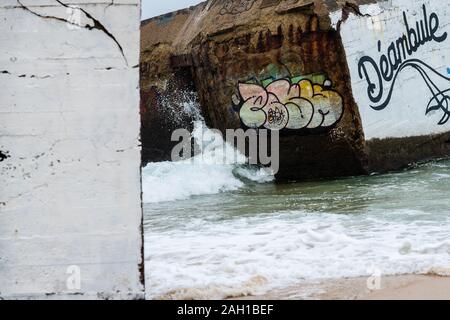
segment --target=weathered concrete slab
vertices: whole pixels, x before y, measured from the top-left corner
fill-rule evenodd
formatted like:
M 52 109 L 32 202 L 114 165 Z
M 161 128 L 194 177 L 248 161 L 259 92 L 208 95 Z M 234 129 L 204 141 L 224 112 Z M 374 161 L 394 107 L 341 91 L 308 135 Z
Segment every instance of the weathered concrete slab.
M 140 174 L 139 109 L 139 36 L 140 4 L 138 0 L 105 1 L 79 0 L 70 2 L 70 8 L 64 1 L 48 0 L 5 0 L 0 5 L 1 34 L 0 61 L 0 85 L 2 89 L 0 100 L 0 150 L 2 154 L 0 165 L 1 186 L 0 199 L 0 298 L 139 298 L 143 298 L 142 221 Z

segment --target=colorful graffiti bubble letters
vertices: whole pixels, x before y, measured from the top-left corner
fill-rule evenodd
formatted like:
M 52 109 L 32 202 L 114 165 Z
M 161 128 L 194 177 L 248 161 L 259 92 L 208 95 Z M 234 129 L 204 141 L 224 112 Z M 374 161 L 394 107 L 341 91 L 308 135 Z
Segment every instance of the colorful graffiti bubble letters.
M 239 83 L 239 91 L 241 99 L 241 106 L 239 112 L 242 123 L 249 128 L 264 128 L 272 130 L 293 129 L 291 130 L 308 129 L 314 129 L 324 127 L 331 127 L 339 121 L 343 113 L 343 100 L 340 94 L 331 89 L 331 83 L 329 80 L 325 81 L 324 86 L 314 84 L 309 80 L 303 79 L 296 83 L 292 83 L 292 81 L 287 79 L 281 79 L 272 82 L 266 87 L 255 84 Z
M 253 6 L 256 1 L 257 0 L 225 0 L 225 1 L 221 10 L 220 9 L 220 14 L 223 15 L 231 14 L 233 15 L 242 13 L 250 10 Z

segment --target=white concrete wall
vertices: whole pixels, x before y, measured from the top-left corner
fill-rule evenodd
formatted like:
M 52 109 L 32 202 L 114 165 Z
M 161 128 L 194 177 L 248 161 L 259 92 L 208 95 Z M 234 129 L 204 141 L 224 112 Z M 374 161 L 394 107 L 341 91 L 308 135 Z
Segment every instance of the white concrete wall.
M 144 290 L 140 271 L 142 242 L 141 233 L 142 211 L 141 207 L 139 119 L 139 46 L 140 0 L 72 0 L 69 4 L 78 6 L 83 10 L 72 10 L 55 0 L 21 0 L 23 8 L 17 0 L 2 0 L 0 5 L 0 152 L 0 214 L 0 298 L 142 298 Z M 78 284 L 78 270 L 81 276 Z
M 430 0 L 417 1 L 409 0 L 391 0 L 372 5 L 360 6 L 361 15 L 353 14 L 341 25 L 341 33 L 348 60 L 352 82 L 353 93 L 361 114 L 366 139 L 396 137 L 418 136 L 442 133 L 450 131 L 449 111 L 450 77 L 448 69 L 450 65 L 450 1 Z M 387 54 L 389 45 L 408 33 L 404 21 L 403 13 L 405 12 L 409 26 L 416 29 L 416 22 L 423 20 L 424 15 L 422 7 L 425 3 L 427 13 L 428 27 L 431 19 L 431 14 L 436 14 L 439 20 L 439 27 L 435 34 L 438 37 L 447 33 L 445 40 L 439 42 L 434 40 L 428 41 L 405 58 L 402 53 L 402 63 L 407 60 L 412 62 L 406 64 L 398 74 L 395 81 L 383 81 L 381 100 L 375 103 L 370 100 L 368 92 L 368 82 L 364 73 L 360 76 L 359 63 L 364 56 L 370 56 L 378 65 L 383 54 Z M 375 70 L 372 66 L 367 68 L 371 83 L 375 84 L 373 96 L 377 96 L 380 90 Z M 433 96 L 443 102 L 442 108 L 426 113 L 429 103 Z M 388 100 L 386 107 L 381 110 L 375 110 L 371 106 L 376 107 Z M 335 21 L 341 18 L 341 13 L 337 13 L 333 16 Z M 390 54 L 392 61 L 396 61 L 395 54 L 391 49 Z M 391 87 L 393 87 L 391 100 L 387 99 Z M 381 41 L 381 51 L 378 50 L 378 41 Z M 432 85 L 434 94 L 426 84 Z M 414 36 L 410 37 L 414 44 Z M 430 77 L 426 82 L 424 77 Z M 436 99 L 432 104 L 437 105 Z

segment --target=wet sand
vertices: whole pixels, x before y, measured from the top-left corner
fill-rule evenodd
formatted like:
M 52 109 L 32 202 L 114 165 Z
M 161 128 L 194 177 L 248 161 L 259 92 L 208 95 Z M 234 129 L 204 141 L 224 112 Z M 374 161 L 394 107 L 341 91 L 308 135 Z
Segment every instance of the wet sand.
M 368 278 L 357 278 L 333 280 L 306 284 L 301 285 L 282 290 L 273 291 L 263 296 L 252 296 L 239 299 L 246 300 L 254 299 L 259 300 L 299 300 L 303 299 L 314 300 L 450 300 L 450 277 L 446 277 L 435 275 L 404 275 L 402 276 L 396 276 L 382 277 L 380 283 L 379 289 L 373 290 L 368 290 Z M 369 281 L 369 284 L 374 284 Z

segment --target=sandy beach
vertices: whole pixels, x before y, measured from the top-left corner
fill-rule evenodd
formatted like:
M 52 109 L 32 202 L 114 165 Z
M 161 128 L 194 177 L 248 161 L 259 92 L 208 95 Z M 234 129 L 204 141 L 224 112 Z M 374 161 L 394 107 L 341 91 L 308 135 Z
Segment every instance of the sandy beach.
M 381 277 L 380 286 L 378 290 L 369 290 L 367 284 L 368 278 L 355 278 L 334 280 L 300 285 L 282 290 L 273 291 L 263 296 L 251 296 L 243 298 L 238 298 L 238 300 L 300 300 L 304 299 L 309 300 L 450 300 L 450 277 L 446 277 L 435 275 L 403 275 L 399 276 L 393 276 Z

